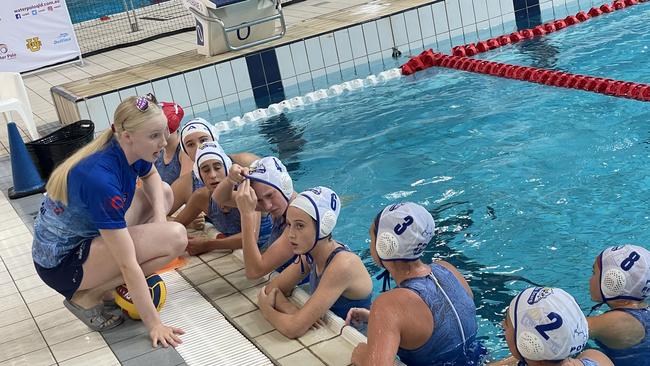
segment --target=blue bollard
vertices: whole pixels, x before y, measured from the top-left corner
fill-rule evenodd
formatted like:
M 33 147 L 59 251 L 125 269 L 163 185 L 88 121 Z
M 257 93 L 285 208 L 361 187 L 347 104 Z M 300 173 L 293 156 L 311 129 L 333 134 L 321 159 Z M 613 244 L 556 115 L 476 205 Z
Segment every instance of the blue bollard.
M 45 191 L 45 183 L 40 176 L 33 162 L 30 157 L 16 125 L 13 121 L 7 124 L 13 180 L 14 187 L 9 188 L 8 195 L 10 199 L 15 199 L 43 192 Z

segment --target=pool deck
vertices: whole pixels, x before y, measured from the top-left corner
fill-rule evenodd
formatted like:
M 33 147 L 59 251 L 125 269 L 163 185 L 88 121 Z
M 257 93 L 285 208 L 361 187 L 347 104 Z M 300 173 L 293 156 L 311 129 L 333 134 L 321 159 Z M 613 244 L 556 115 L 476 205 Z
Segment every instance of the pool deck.
M 77 63 L 60 66 L 50 70 L 38 71 L 23 77 L 31 104 L 35 122 L 42 135 L 60 127 L 59 117 L 55 108 L 51 87 L 62 86 L 71 93 L 84 97 L 91 92 L 102 91 L 107 88 L 114 90 L 124 76 L 145 75 L 143 80 L 158 76 L 160 72 L 197 67 L 201 64 L 207 64 L 240 56 L 273 45 L 277 45 L 335 29 L 348 26 L 430 2 L 432 0 L 403 0 L 397 1 L 375 0 L 308 0 L 283 8 L 288 31 L 285 37 L 272 43 L 237 52 L 230 52 L 212 57 L 204 57 L 197 54 L 195 48 L 195 31 L 187 32 L 161 38 L 137 45 L 117 49 L 84 58 L 82 66 Z M 0 157 L 9 153 L 6 129 L 2 128 L 0 132 Z M 24 140 L 30 140 L 18 118 L 18 125 Z
M 252 281 L 245 279 L 240 251 L 214 251 L 198 257 L 187 257 L 187 264 L 180 269 L 162 274 L 168 289 L 167 301 L 161 313 L 162 322 L 180 327 L 186 331 L 183 344 L 177 348 L 152 348 L 146 329 L 141 322 L 128 320 L 116 329 L 103 333 L 93 332 L 71 314 L 62 304 L 63 297 L 44 284 L 35 272 L 31 257 L 33 221 L 43 196 L 39 194 L 16 200 L 8 200 L 5 193 L 11 182 L 11 169 L 7 156 L 0 159 L 0 209 L 4 213 L 0 219 L 0 293 L 3 297 L 0 307 L 0 330 L 5 338 L 0 347 L 0 366 L 15 365 L 86 365 L 92 363 L 99 365 L 134 365 L 155 364 L 159 366 L 196 365 L 348 365 L 354 345 L 366 340 L 364 336 L 330 312 L 325 317 L 326 327 L 309 330 L 307 334 L 295 340 L 288 340 L 263 318 L 256 304 L 257 294 L 268 278 Z M 303 304 L 309 296 L 298 288 L 291 298 L 296 304 Z

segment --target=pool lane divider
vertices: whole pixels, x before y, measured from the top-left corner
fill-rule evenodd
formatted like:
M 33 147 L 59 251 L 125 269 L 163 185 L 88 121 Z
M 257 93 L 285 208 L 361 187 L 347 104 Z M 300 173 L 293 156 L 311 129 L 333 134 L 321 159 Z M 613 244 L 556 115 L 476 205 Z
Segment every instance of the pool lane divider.
M 259 108 L 253 111 L 244 113 L 243 116 L 236 116 L 228 120 L 218 122 L 214 124 L 217 132 L 219 133 L 235 129 L 251 122 L 257 122 L 310 105 L 318 103 L 319 101 L 338 96 L 347 92 L 352 92 L 358 90 L 383 84 L 402 77 L 402 71 L 398 68 L 395 68 L 383 71 L 376 75 L 370 75 L 363 79 L 356 79 L 333 85 L 326 89 L 320 89 L 308 93 L 303 96 L 298 96 L 275 103 L 271 104 L 266 108 Z
M 525 29 L 514 32 L 508 35 L 504 35 L 475 43 L 456 46 L 452 48 L 451 53 L 456 56 L 472 56 L 510 44 L 516 43 L 521 41 L 538 37 L 561 30 L 570 26 L 581 23 L 598 16 L 648 1 L 649 0 L 615 0 L 611 5 L 606 3 L 598 7 L 592 7 L 588 12 L 580 11 L 575 15 L 568 16 L 564 19 L 554 20 L 535 27 L 531 29 Z
M 644 84 L 563 72 L 539 68 L 507 64 L 497 62 L 437 53 L 429 49 L 412 58 L 408 62 L 401 66 L 402 75 L 409 75 L 415 72 L 432 67 L 441 67 L 512 79 L 532 82 L 552 86 L 588 91 L 613 96 L 644 101 L 650 101 L 650 85 Z

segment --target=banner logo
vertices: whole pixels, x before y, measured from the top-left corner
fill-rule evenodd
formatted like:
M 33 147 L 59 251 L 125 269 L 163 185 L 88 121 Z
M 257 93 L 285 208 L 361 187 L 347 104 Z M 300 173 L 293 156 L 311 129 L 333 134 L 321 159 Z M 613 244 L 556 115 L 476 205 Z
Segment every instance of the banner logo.
M 0 63 L 1 71 L 18 72 L 24 72 L 38 69 L 42 67 L 72 60 L 80 56 L 80 51 L 71 19 L 66 9 L 66 2 L 73 2 L 70 0 L 0 0 L 3 9 L 0 14 L 0 47 Z
M 63 33 L 61 33 L 54 39 L 53 44 L 56 45 L 63 43 L 69 42 L 73 39 L 72 38 L 69 33 L 65 32 Z
M 42 46 L 42 42 L 40 41 L 39 37 L 35 37 L 31 38 L 26 39 L 26 48 L 32 52 L 36 52 L 40 51 Z
M 0 43 L 0 60 L 11 60 L 15 59 L 17 55 L 16 54 L 15 52 L 11 52 L 7 44 Z

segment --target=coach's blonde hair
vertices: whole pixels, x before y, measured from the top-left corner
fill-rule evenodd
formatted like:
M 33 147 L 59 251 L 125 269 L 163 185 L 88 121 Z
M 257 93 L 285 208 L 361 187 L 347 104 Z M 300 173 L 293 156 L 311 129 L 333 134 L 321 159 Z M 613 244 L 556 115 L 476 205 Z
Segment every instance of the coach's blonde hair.
M 115 110 L 113 122 L 114 132 L 112 128 L 108 128 L 92 141 L 88 144 L 77 151 L 57 167 L 51 175 L 46 186 L 48 196 L 53 200 L 61 202 L 66 206 L 68 203 L 68 194 L 67 190 L 68 176 L 69 172 L 73 168 L 82 160 L 92 154 L 104 148 L 114 135 L 119 136 L 123 131 L 134 132 L 140 130 L 150 120 L 162 112 L 156 103 L 150 101 L 146 110 L 142 111 L 136 107 L 136 101 L 138 97 L 133 96 L 127 98 L 121 102 Z

